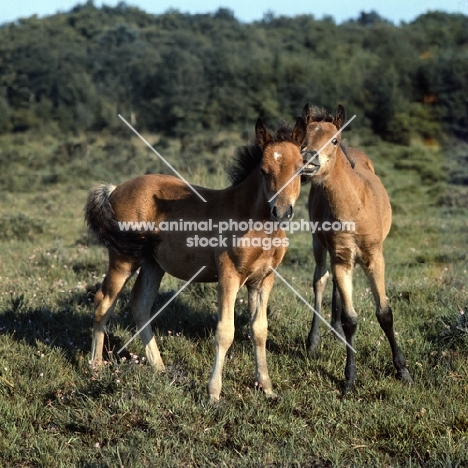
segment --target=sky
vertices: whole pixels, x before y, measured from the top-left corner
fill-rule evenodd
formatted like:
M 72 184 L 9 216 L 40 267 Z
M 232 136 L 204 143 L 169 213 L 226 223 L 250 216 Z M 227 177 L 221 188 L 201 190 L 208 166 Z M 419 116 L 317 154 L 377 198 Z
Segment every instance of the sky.
M 276 16 L 294 16 L 302 14 L 313 15 L 317 20 L 327 16 L 332 16 L 337 23 L 357 18 L 361 11 L 368 12 L 374 10 L 386 19 L 391 21 L 397 25 L 403 21 L 409 22 L 425 12 L 437 10 L 452 13 L 460 13 L 468 15 L 468 0 L 394 0 L 385 2 L 381 0 L 360 0 L 310 1 L 299 0 L 293 1 L 279 0 L 143 0 L 129 0 L 124 3 L 132 6 L 136 6 L 149 13 L 160 14 L 170 9 L 175 9 L 183 13 L 213 13 L 221 7 L 231 9 L 238 20 L 244 22 L 250 22 L 262 19 L 266 13 L 272 13 Z M 57 12 L 66 12 L 76 5 L 86 1 L 72 0 L 24 0 L 20 1 L 8 0 L 2 0 L 0 7 L 0 24 L 31 16 L 35 14 L 39 16 L 51 15 Z M 121 0 L 95 0 L 94 4 L 99 7 L 103 4 L 114 6 Z

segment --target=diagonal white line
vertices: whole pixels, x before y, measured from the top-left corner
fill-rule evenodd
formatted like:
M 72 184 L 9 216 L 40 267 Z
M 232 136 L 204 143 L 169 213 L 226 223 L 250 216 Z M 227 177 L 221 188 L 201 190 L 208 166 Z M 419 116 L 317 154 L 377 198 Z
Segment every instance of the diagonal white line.
M 319 319 L 323 321 L 332 332 L 347 346 L 356 354 L 356 351 L 337 331 L 317 312 L 299 292 L 291 285 L 287 281 L 281 274 L 279 274 L 277 270 L 270 266 L 270 268 L 299 298 L 308 306 Z
M 270 202 L 275 198 L 290 184 L 295 177 L 299 175 L 302 171 L 322 150 L 338 135 L 347 127 L 356 116 L 357 115 L 353 115 L 329 140 L 321 147 L 319 151 L 304 164 L 276 193 L 267 201 Z
M 198 197 L 205 202 L 207 202 L 199 192 L 179 173 L 160 153 L 140 134 L 129 122 L 125 120 L 126 119 L 119 114 L 118 113 L 118 117 L 138 136 L 157 156 L 177 175 Z
M 119 354 L 139 335 L 144 328 L 148 325 L 168 306 L 187 286 L 198 276 L 200 272 L 206 268 L 206 266 L 203 266 L 182 286 L 180 290 L 165 303 L 146 323 L 138 330 L 128 342 L 123 345 L 121 349 L 116 353 Z

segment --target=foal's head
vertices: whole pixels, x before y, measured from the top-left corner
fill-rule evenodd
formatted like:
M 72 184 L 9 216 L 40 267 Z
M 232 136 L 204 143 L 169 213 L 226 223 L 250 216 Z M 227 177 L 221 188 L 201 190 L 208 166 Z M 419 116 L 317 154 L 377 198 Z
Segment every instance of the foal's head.
M 304 174 L 308 176 L 324 176 L 329 173 L 333 167 L 337 153 L 340 149 L 341 139 L 341 133 L 336 134 L 346 121 L 346 111 L 342 105 L 338 105 L 336 112 L 334 116 L 330 115 L 326 110 L 310 106 L 307 103 L 303 110 L 303 118 L 307 125 L 307 133 L 302 152 L 304 159 L 304 163 L 309 160 L 309 163 L 304 170 Z
M 262 119 L 258 119 L 255 129 L 257 144 L 263 149 L 263 154 L 260 167 L 264 193 L 270 205 L 271 217 L 277 221 L 287 221 L 293 217 L 293 208 L 300 192 L 300 182 L 299 172 L 304 162 L 300 150 L 306 135 L 306 124 L 300 116 L 292 130 L 279 129 L 274 137 L 267 130 Z

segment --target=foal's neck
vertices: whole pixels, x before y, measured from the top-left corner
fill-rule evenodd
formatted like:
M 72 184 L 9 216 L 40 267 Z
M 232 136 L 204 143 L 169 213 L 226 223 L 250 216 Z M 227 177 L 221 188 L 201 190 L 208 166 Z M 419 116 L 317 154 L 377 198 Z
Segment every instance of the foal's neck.
M 235 190 L 231 193 L 227 193 L 229 198 L 234 198 L 237 206 L 242 207 L 242 213 L 238 212 L 240 217 L 245 219 L 270 220 L 270 209 L 269 204 L 264 192 L 262 176 L 259 168 L 255 170 L 241 183 L 228 189 Z M 230 203 L 232 206 L 232 199 L 231 199 Z
M 342 150 L 338 149 L 334 166 L 326 178 L 322 182 L 321 186 L 330 202 L 333 205 L 341 207 L 359 204 L 361 200 L 362 188 L 363 183 L 362 178 L 352 167 L 348 159 Z

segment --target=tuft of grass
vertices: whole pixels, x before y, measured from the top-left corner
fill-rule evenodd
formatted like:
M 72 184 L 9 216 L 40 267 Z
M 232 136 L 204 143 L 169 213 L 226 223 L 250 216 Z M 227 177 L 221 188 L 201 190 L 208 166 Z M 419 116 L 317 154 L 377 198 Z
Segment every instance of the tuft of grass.
M 0 241 L 7 241 L 13 240 L 24 241 L 32 241 L 37 240 L 38 236 L 44 232 L 44 223 L 40 220 L 30 217 L 23 213 L 19 213 L 19 214 L 7 216 L 0 218 Z

